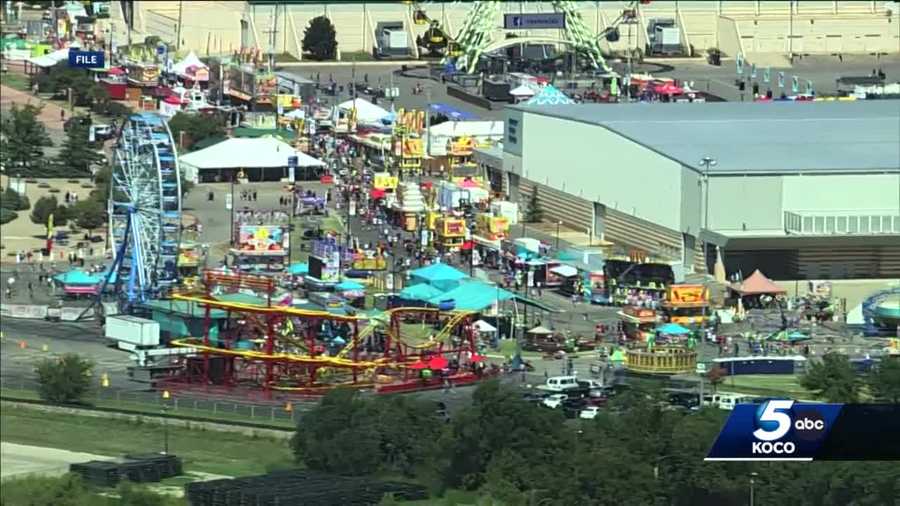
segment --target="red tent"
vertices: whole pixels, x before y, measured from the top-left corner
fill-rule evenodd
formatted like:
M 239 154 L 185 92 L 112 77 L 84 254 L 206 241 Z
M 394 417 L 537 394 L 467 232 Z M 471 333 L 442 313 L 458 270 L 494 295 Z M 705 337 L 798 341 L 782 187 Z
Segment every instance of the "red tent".
M 429 360 L 428 364 L 431 369 L 440 370 L 445 369 L 449 364 L 448 360 L 442 356 L 436 356 Z
M 780 294 L 786 293 L 786 290 L 777 285 L 764 275 L 758 268 L 755 272 L 738 285 L 731 288 L 742 295 Z

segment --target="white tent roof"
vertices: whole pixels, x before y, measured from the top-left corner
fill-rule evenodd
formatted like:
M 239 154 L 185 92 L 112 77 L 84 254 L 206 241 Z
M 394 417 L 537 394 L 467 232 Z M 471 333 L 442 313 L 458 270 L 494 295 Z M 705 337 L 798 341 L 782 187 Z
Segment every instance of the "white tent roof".
M 190 66 L 194 66 L 202 68 L 208 68 L 207 65 L 202 62 L 192 50 L 184 59 L 173 65 L 172 70 L 175 73 L 180 74 L 184 74 Z
M 483 320 L 478 320 L 472 324 L 479 332 L 484 332 L 488 333 L 497 331 L 497 328 L 487 322 Z
M 201 150 L 178 157 L 180 162 L 201 169 L 287 167 L 289 156 L 297 156 L 299 167 L 324 166 L 324 163 L 294 148 L 281 140 L 271 137 L 266 136 L 257 138 L 231 138 Z
M 531 96 L 535 95 L 535 91 L 529 87 L 524 85 L 520 85 L 509 92 L 512 96 Z
M 69 48 L 65 48 L 40 56 L 32 58 L 28 58 L 27 61 L 33 64 L 44 68 L 53 66 L 59 62 L 68 59 Z
M 504 121 L 447 121 L 445 122 L 431 126 L 428 130 L 429 134 L 437 136 L 449 136 L 453 137 L 462 136 L 485 137 L 495 137 L 502 138 L 504 134 Z
M 355 107 L 358 121 L 365 123 L 378 121 L 391 113 L 386 110 L 363 99 L 358 98 L 356 99 L 347 101 L 338 105 L 340 109 L 349 111 Z
M 305 111 L 302 109 L 295 109 L 285 114 L 284 117 L 291 119 L 301 119 L 305 118 Z

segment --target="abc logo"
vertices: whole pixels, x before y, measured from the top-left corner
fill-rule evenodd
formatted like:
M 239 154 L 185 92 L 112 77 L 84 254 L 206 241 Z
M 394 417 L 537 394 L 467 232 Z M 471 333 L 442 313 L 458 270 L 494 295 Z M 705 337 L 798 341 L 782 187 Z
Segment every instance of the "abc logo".
M 764 403 L 757 409 L 755 419 L 756 430 L 752 434 L 758 440 L 752 443 L 752 454 L 793 454 L 796 450 L 795 442 L 789 441 L 779 441 L 792 430 L 796 438 L 805 441 L 813 441 L 819 439 L 825 432 L 825 421 L 818 412 L 810 410 L 797 411 L 791 418 L 791 409 L 794 404 L 792 400 L 772 400 Z
M 794 418 L 793 427 L 796 438 L 806 441 L 814 441 L 819 439 L 825 435 L 825 422 L 821 414 L 816 411 L 810 410 L 799 410 L 794 413 Z

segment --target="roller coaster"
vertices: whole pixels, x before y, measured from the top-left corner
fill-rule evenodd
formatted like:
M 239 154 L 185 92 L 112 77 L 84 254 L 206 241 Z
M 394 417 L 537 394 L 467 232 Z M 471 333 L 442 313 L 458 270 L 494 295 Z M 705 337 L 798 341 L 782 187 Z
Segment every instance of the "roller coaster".
M 260 392 L 270 398 L 273 393 L 310 395 L 321 395 L 334 388 L 369 388 L 379 393 L 402 392 L 473 383 L 490 373 L 477 351 L 472 324 L 474 313 L 461 311 L 443 311 L 434 308 L 406 307 L 389 309 L 377 317 L 349 316 L 323 311 L 299 309 L 285 306 L 268 306 L 222 301 L 209 294 L 174 294 L 172 299 L 200 307 L 204 315 L 203 336 L 172 340 L 170 346 L 194 349 L 193 354 L 184 358 L 180 372 L 161 381 L 168 389 L 210 387 Z M 435 330 L 429 337 L 416 339 L 404 337 L 404 323 L 414 327 L 431 325 Z M 211 317 L 213 311 L 226 313 L 219 328 Z

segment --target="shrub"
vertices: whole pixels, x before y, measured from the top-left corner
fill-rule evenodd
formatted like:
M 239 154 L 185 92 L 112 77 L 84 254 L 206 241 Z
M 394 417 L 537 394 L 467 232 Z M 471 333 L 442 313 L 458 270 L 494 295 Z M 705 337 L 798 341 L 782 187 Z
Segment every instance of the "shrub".
M 35 368 L 39 383 L 39 394 L 42 399 L 56 403 L 76 403 L 81 401 L 83 396 L 90 390 L 93 365 L 91 361 L 73 353 L 68 353 L 58 358 L 50 358 L 40 361 Z
M 0 224 L 5 224 L 10 222 L 17 218 L 18 214 L 14 211 L 4 208 L 0 208 Z
M 27 210 L 30 208 L 30 202 L 27 196 L 18 193 L 10 188 L 7 188 L 0 196 L 0 208 L 14 211 Z

